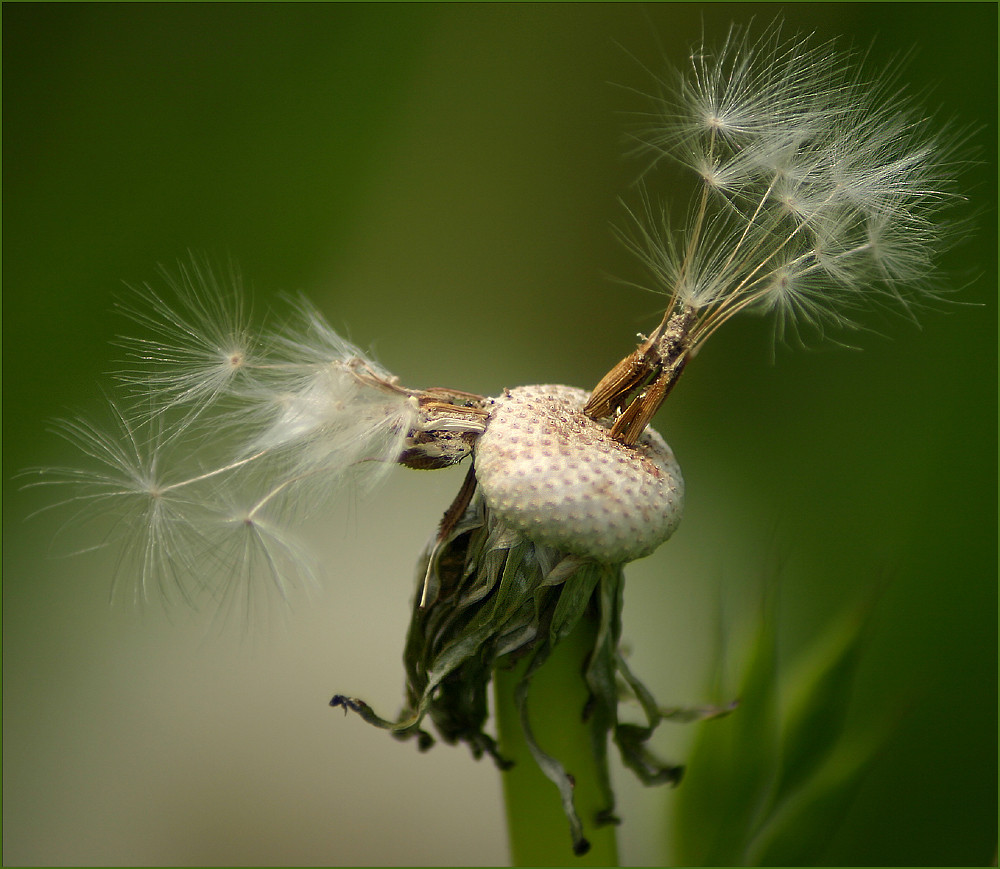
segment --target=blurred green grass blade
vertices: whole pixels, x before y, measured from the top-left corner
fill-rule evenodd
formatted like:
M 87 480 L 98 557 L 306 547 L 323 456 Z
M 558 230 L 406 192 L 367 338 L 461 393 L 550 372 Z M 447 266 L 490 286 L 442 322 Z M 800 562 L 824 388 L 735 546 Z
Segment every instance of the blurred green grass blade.
M 816 865 L 821 854 L 834 835 L 852 803 L 868 769 L 881 746 L 885 743 L 886 728 L 876 728 L 863 737 L 838 746 L 818 769 L 813 772 L 800 790 L 785 800 L 771 817 L 749 849 L 747 855 L 749 865 L 772 866 Z
M 780 802 L 807 781 L 824 762 L 843 733 L 847 710 L 853 693 L 854 683 L 863 648 L 868 608 L 853 611 L 835 622 L 794 664 L 788 677 L 782 679 L 783 695 L 788 701 L 783 722 L 781 771 L 775 801 Z
M 884 742 L 886 726 L 845 740 L 846 717 L 864 647 L 871 605 L 862 606 L 833 621 L 830 627 L 794 661 L 787 676 L 779 675 L 777 663 L 776 613 L 773 593 L 766 598 L 739 696 L 740 704 L 731 717 L 703 728 L 688 759 L 689 775 L 676 800 L 675 861 L 685 865 L 801 865 L 814 863 L 848 809 L 875 753 Z
M 739 693 L 739 708 L 731 715 L 701 727 L 687 763 L 687 773 L 678 793 L 676 809 L 674 860 L 678 865 L 740 865 L 753 834 L 769 804 L 778 758 L 778 711 L 776 681 L 777 671 L 777 644 L 774 596 L 769 594 L 764 604 L 749 663 Z

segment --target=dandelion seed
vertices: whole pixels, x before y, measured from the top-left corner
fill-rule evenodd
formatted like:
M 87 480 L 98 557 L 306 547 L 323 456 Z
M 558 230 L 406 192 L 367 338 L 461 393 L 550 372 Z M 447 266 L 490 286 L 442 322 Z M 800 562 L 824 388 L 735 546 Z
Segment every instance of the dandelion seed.
M 57 431 L 91 460 L 90 467 L 49 469 L 40 485 L 55 485 L 69 489 L 69 496 L 51 506 L 68 508 L 71 514 L 62 527 L 69 534 L 92 541 L 85 549 L 113 547 L 117 552 L 116 578 L 131 581 L 130 599 L 140 603 L 156 596 L 168 602 L 178 598 L 189 606 L 194 603 L 199 582 L 199 558 L 207 551 L 199 506 L 176 482 L 164 474 L 161 451 L 163 443 L 159 432 L 143 432 L 115 405 L 111 406 L 115 426 L 108 431 L 87 420 L 64 421 Z M 117 582 L 112 588 L 113 596 L 122 590 Z
M 253 624 L 268 618 L 272 612 L 275 598 L 281 604 L 289 604 L 296 592 L 314 590 L 319 584 L 318 568 L 314 555 L 286 528 L 282 516 L 273 519 L 264 511 L 255 506 L 249 509 L 236 508 L 207 517 L 205 524 L 207 540 L 210 544 L 209 554 L 203 560 L 203 569 L 218 577 L 208 590 L 212 602 L 223 615 L 231 614 L 245 624 Z
M 251 332 L 245 295 L 239 273 L 232 267 L 226 283 L 217 277 L 207 263 L 193 256 L 190 262 L 179 264 L 176 276 L 162 271 L 174 301 L 168 302 L 147 284 L 122 309 L 134 322 L 149 329 L 153 337 L 122 338 L 121 343 L 139 366 L 119 373 L 118 378 L 131 386 L 142 396 L 154 395 L 159 409 L 183 408 L 188 418 L 194 418 L 231 393 L 242 378 L 248 379 L 267 350 Z

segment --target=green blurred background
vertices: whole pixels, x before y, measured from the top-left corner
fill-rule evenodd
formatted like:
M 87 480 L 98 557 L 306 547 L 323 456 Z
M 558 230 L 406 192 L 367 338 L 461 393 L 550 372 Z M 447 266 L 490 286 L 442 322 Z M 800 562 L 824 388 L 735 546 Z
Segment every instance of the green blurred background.
M 426 756 L 326 707 L 333 692 L 359 693 L 388 715 L 401 702 L 401 657 L 415 558 L 463 474 L 401 472 L 373 498 L 340 505 L 311 532 L 331 570 L 325 594 L 249 638 L 213 636 L 207 617 L 107 607 L 112 555 L 53 558 L 54 518 L 24 518 L 44 503 L 44 492 L 20 490 L 19 468 L 70 461 L 63 444 L 44 433 L 52 416 L 97 411 L 119 352 L 109 343 L 128 326 L 110 311 L 125 282 L 142 282 L 192 249 L 239 262 L 263 311 L 279 291 L 302 291 L 409 386 L 445 385 L 486 393 L 525 383 L 560 382 L 590 387 L 657 317 L 657 300 L 607 278 L 638 274 L 609 231 L 638 167 L 623 158 L 622 134 L 664 52 L 680 63 L 699 34 L 782 13 L 793 28 L 846 37 L 882 63 L 915 48 L 904 78 L 976 132 L 979 161 L 967 176 L 978 222 L 974 239 L 947 258 L 964 303 L 865 337 L 863 351 L 778 352 L 772 364 L 767 324 L 752 319 L 727 325 L 690 368 L 656 422 L 679 456 L 689 488 L 686 520 L 670 545 L 631 568 L 624 624 L 635 668 L 663 702 L 703 702 L 722 608 L 730 625 L 729 658 L 740 661 L 743 624 L 752 626 L 762 581 L 781 565 L 780 659 L 788 662 L 837 612 L 884 583 L 848 720 L 853 728 L 901 711 L 902 718 L 832 840 L 814 858 L 821 864 L 982 865 L 994 856 L 997 817 L 996 526 L 996 5 L 954 3 L 831 5 L 483 5 L 3 4 L 4 863 L 9 864 L 497 864 L 507 859 L 497 773 L 462 750 L 439 747 Z M 671 793 L 648 791 L 619 772 L 622 861 L 638 865 L 667 860 Z M 694 730 L 680 727 L 660 739 L 662 750 L 682 760 Z

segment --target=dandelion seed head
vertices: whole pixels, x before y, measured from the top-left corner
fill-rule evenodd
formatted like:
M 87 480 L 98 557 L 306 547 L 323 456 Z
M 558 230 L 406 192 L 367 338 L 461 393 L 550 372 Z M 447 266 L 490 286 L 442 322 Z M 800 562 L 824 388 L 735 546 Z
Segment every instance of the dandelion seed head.
M 488 494 L 512 526 L 554 545 L 577 546 L 544 517 L 555 510 L 578 537 L 600 542 L 602 557 L 620 560 L 648 550 L 672 531 L 667 507 L 601 536 L 590 485 L 601 476 L 580 472 L 571 480 L 580 497 L 567 506 L 549 490 L 503 497 L 505 472 L 490 473 L 490 445 L 501 425 L 487 425 L 484 398 L 446 391 L 408 389 L 371 357 L 332 328 L 310 302 L 295 299 L 287 319 L 255 320 L 236 269 L 222 275 L 194 256 L 167 276 L 165 291 L 144 285 L 125 308 L 142 335 L 122 339 L 129 365 L 118 377 L 127 395 L 114 404 L 110 428 L 76 420 L 63 427 L 90 466 L 56 472 L 48 482 L 66 485 L 76 522 L 104 516 L 104 543 L 117 545 L 138 597 L 207 597 L 235 607 L 256 585 L 283 598 L 316 574 L 291 528 L 347 488 L 375 486 L 398 463 L 421 468 L 446 467 L 476 452 Z M 771 315 L 777 337 L 796 340 L 860 328 L 867 310 L 892 310 L 909 315 L 938 294 L 934 276 L 939 255 L 955 237 L 946 229 L 961 152 L 961 132 L 939 127 L 896 82 L 851 51 L 807 36 L 786 35 L 778 22 L 759 32 L 734 26 L 718 46 L 702 41 L 682 68 L 663 79 L 639 139 L 653 161 L 621 237 L 649 272 L 649 288 L 667 298 L 662 322 L 610 376 L 618 382 L 578 411 L 624 450 L 652 449 L 643 431 L 686 363 L 729 318 L 747 310 Z M 679 166 L 692 187 L 685 213 L 652 201 L 648 181 L 664 159 Z M 554 459 L 544 451 L 516 467 L 522 477 L 544 476 Z M 661 475 L 672 477 L 662 455 Z

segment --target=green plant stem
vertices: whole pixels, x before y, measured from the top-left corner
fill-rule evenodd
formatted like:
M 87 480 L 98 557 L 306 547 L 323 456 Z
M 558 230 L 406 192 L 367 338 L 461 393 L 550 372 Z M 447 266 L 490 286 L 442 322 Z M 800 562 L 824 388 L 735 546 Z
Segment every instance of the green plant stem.
M 581 719 L 589 693 L 582 674 L 596 639 L 597 619 L 589 610 L 532 679 L 528 705 L 531 726 L 540 748 L 558 758 L 575 778 L 574 801 L 591 847 L 588 853 L 577 858 L 573 853 L 569 829 L 556 786 L 545 776 L 534 761 L 525 741 L 515 700 L 515 689 L 528 663 L 524 659 L 511 669 L 498 669 L 494 676 L 497 725 L 501 755 L 515 761 L 514 767 L 502 773 L 512 866 L 566 865 L 577 866 L 615 866 L 618 862 L 615 825 L 595 826 L 594 819 L 599 811 L 607 808 L 598 785 L 607 771 L 599 769 L 593 749 L 593 739 L 589 725 Z

